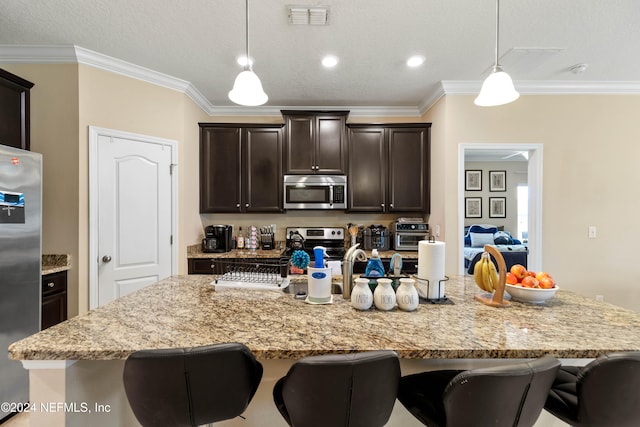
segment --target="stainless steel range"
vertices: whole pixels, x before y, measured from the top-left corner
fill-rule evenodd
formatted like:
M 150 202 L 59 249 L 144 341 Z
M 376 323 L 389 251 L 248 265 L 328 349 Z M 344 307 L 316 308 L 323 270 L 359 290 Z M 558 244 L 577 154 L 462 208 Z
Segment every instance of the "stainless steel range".
M 322 246 L 326 248 L 327 260 L 342 260 L 345 253 L 345 232 L 344 228 L 338 227 L 286 227 L 286 248 L 282 254 L 283 257 L 290 257 L 293 252 L 299 249 L 304 250 L 313 260 L 313 248 L 316 246 Z

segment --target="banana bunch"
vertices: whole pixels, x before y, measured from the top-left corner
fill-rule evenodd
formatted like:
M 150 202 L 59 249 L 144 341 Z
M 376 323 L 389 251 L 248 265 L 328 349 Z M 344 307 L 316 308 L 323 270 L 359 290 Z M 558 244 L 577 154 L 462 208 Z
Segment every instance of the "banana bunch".
M 479 260 L 474 267 L 474 279 L 479 288 L 487 292 L 493 292 L 497 286 L 499 281 L 499 277 L 495 264 L 491 261 L 489 252 L 484 252 Z

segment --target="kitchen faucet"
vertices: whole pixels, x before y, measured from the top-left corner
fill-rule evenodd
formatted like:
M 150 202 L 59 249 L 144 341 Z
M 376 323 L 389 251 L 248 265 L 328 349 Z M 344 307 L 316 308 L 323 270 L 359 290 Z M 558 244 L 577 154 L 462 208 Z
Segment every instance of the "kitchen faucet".
M 353 282 L 353 265 L 355 260 L 363 261 L 367 261 L 366 253 L 362 249 L 358 249 L 359 243 L 357 243 L 349 248 L 346 252 L 343 261 L 342 272 L 343 270 L 343 287 L 342 285 L 343 297 L 345 299 L 350 299 Z

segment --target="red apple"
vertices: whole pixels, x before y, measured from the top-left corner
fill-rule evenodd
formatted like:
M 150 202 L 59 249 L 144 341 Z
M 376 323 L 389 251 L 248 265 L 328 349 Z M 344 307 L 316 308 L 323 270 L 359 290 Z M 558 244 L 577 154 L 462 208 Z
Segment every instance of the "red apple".
M 518 283 L 518 279 L 517 278 L 513 273 L 509 272 L 507 272 L 506 275 L 506 283 L 509 284 L 514 285 Z
M 519 281 L 520 281 L 527 275 L 527 271 L 525 267 L 523 265 L 519 264 L 515 264 L 510 268 L 510 272 L 515 275 L 518 280 Z
M 546 277 L 542 277 L 539 281 L 539 287 L 545 289 L 551 289 L 555 287 L 555 281 L 549 276 L 544 276 Z
M 535 276 L 539 281 L 544 277 L 550 277 L 550 274 L 548 272 L 540 271 L 542 272 L 538 272 Z
M 534 277 L 530 276 L 527 276 L 522 279 L 521 283 L 523 287 L 534 288 L 538 288 L 539 284 L 538 280 Z

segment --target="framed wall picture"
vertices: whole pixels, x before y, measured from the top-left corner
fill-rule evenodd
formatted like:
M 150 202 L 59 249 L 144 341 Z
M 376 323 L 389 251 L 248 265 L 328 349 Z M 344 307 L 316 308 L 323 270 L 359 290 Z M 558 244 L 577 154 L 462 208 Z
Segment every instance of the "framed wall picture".
M 482 197 L 465 197 L 465 218 L 482 218 Z
M 502 170 L 500 171 L 489 171 L 489 191 L 494 192 L 506 192 L 506 171 Z
M 482 170 L 465 170 L 465 191 L 482 191 Z
M 506 218 L 506 197 L 489 197 L 489 218 Z

